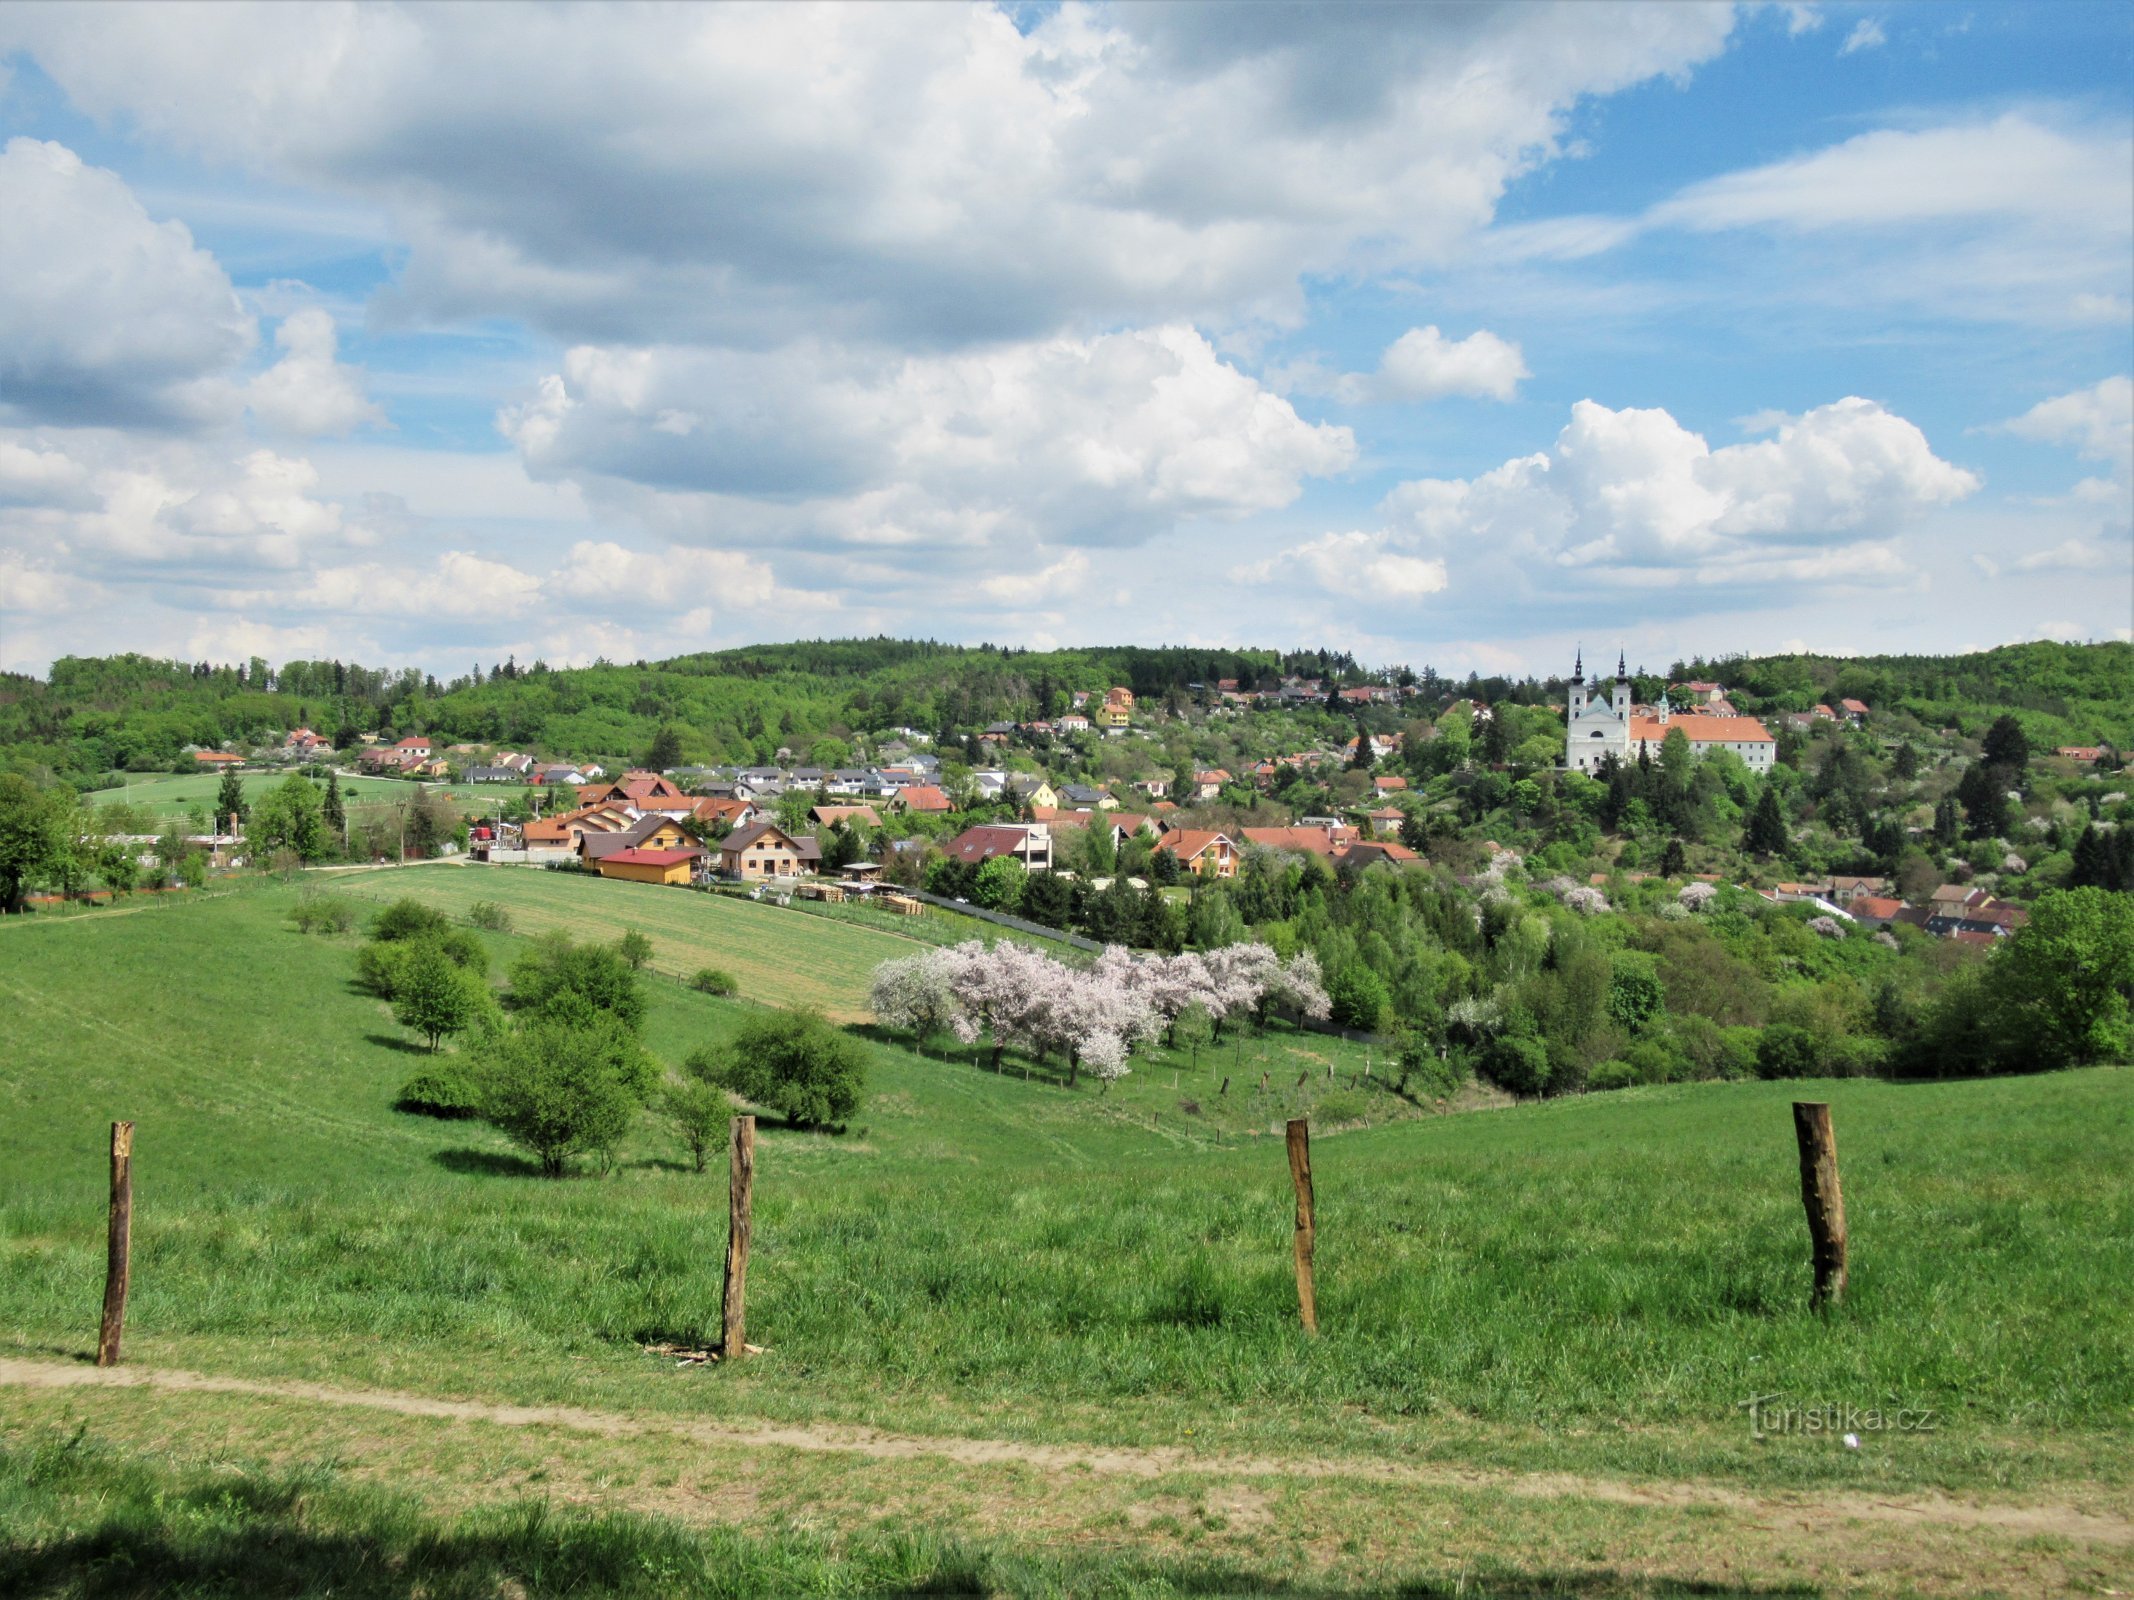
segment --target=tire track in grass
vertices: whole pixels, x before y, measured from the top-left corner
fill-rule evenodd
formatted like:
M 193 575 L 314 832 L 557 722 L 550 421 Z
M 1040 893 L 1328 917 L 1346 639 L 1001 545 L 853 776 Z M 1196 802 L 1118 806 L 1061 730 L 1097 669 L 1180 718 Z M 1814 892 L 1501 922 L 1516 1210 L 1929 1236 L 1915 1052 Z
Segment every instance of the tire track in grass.
M 610 1437 L 666 1433 L 709 1445 L 855 1455 L 875 1460 L 940 1459 L 971 1466 L 1024 1465 L 1052 1472 L 1086 1471 L 1102 1475 L 1149 1478 L 1180 1474 L 1232 1479 L 1340 1479 L 1505 1493 L 1528 1499 L 1581 1499 L 1648 1508 L 1702 1508 L 1739 1514 L 1961 1529 L 2025 1538 L 2054 1537 L 2108 1545 L 2134 1545 L 2134 1520 L 2058 1504 L 1979 1503 L 1942 1496 L 1760 1495 L 1707 1482 L 1613 1479 L 1589 1475 L 1443 1467 L 1371 1459 L 1275 1458 L 1199 1453 L 1175 1447 L 1103 1446 L 902 1434 L 838 1425 L 719 1422 L 650 1417 L 561 1405 L 532 1406 L 447 1399 L 392 1391 L 346 1388 L 299 1380 L 253 1380 L 171 1369 L 111 1367 L 0 1357 L 0 1385 L 41 1390 L 125 1388 L 247 1396 L 509 1427 L 550 1427 Z

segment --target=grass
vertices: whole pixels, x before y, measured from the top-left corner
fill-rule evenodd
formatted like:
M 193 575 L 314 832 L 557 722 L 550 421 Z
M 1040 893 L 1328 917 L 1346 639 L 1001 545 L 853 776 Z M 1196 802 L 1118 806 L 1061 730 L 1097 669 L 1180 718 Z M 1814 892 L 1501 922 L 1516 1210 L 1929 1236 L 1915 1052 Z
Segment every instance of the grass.
M 95 804 L 127 803 L 151 811 L 166 820 L 184 821 L 194 809 L 204 814 L 214 809 L 221 780 L 220 773 L 133 776 L 117 787 L 94 791 L 88 798 Z M 405 780 L 343 775 L 338 780 L 345 802 L 352 808 L 401 804 L 413 798 L 424 787 Z M 486 816 L 495 813 L 513 791 L 501 786 L 451 785 L 447 794 L 466 816 Z M 239 774 L 249 802 L 285 778 L 282 772 L 247 772 Z
M 649 1374 L 637 1347 L 651 1337 L 701 1338 L 715 1315 L 724 1187 L 680 1169 L 681 1149 L 648 1123 L 612 1178 L 541 1184 L 490 1130 L 392 1113 L 394 1090 L 424 1059 L 349 978 L 353 944 L 287 931 L 294 890 L 273 884 L 144 916 L 32 920 L 0 929 L 0 991 L 20 1031 L 0 1074 L 13 1113 L 0 1131 L 0 1323 L 22 1348 L 76 1348 L 98 1295 L 103 1124 L 120 1115 L 140 1122 L 136 1338 L 147 1352 L 216 1369 L 392 1378 L 410 1367 L 465 1393 L 747 1407 L 768 1416 L 870 1418 L 916 1429 L 1068 1431 L 1118 1441 L 1285 1438 L 1327 1448 L 1484 1448 L 1506 1462 L 1668 1460 L 1681 1448 L 1712 1469 L 1755 1476 L 2051 1477 L 2056 1454 L 2125 1443 L 2134 1350 L 2102 1309 L 2134 1272 L 2126 1075 L 2100 1070 L 1986 1084 L 1693 1085 L 1378 1127 L 1320 1141 L 1320 1341 L 1296 1336 L 1279 1112 L 1217 1143 L 1188 1118 L 1163 1121 L 1127 1093 L 1162 1079 L 1144 1068 L 1110 1096 L 870 1042 L 871 1091 L 857 1130 L 843 1139 L 765 1131 L 751 1312 L 781 1358 L 684 1388 Z M 1855 1244 L 1852 1299 L 1827 1325 L 1805 1310 L 1805 1255 L 1787 1103 L 1804 1091 L 1835 1102 Z M 1846 1460 L 1809 1447 L 1751 1450 L 1735 1403 L 1766 1393 L 1939 1409 L 1948 1428 Z M 659 984 L 648 1037 L 667 1060 L 734 1027 L 742 1006 Z M 753 913 L 773 935 L 827 940 L 847 930 L 769 910 L 644 889 L 680 914 Z M 502 874 L 431 868 L 386 878 L 476 899 Z M 634 888 L 523 874 L 533 889 Z
M 1973 1593 L 1983 1579 L 2022 1592 L 2108 1584 L 2105 1564 L 2006 1542 L 1986 1556 L 1868 1527 L 1850 1532 L 1841 1561 L 1741 1515 L 1656 1516 L 1647 1508 L 1597 1505 L 1572 1516 L 1544 1516 L 1498 1490 L 1288 1482 L 1266 1491 L 1182 1473 L 1132 1482 L 987 1468 L 948 1472 L 539 1432 L 529 1437 L 481 1435 L 421 1420 L 354 1435 L 302 1407 L 217 1403 L 211 1446 L 187 1451 L 169 1441 L 199 1431 L 199 1411 L 150 1394 L 137 1408 L 23 1423 L 0 1449 L 0 1592 L 26 1596 L 337 1594 L 355 1596 L 617 1595 L 621 1597 L 958 1594 L 1037 1597 L 1262 1595 L 1321 1600 L 1339 1595 L 1494 1596 L 1802 1595 L 1827 1573 L 1851 1586 L 1900 1559 L 1945 1563 L 1961 1577 L 1927 1592 Z M 1680 1582 L 1665 1575 L 1687 1564 L 1710 1575 Z

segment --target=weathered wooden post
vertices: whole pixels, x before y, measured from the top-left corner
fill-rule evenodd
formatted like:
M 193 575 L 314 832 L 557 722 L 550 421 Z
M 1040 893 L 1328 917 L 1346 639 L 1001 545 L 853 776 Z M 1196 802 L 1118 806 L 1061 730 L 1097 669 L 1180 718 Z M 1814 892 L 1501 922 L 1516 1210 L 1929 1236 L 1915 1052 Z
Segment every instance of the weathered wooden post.
M 746 1357 L 745 1322 L 746 1279 L 752 1227 L 751 1214 L 756 1118 L 750 1114 L 732 1118 L 730 1148 L 730 1229 L 726 1256 L 722 1308 L 722 1353 L 724 1360 L 737 1361 Z
M 1842 1302 L 1847 1282 L 1847 1233 L 1830 1108 L 1827 1103 L 1796 1102 L 1793 1109 L 1799 1153 L 1803 1201 L 1811 1234 L 1814 1282 L 1811 1306 L 1820 1311 Z
M 1310 1164 L 1308 1119 L 1294 1119 L 1287 1123 L 1287 1152 L 1296 1195 L 1294 1252 L 1301 1319 L 1306 1333 L 1315 1337 L 1318 1333 L 1313 1268 L 1315 1233 L 1314 1201 Z
M 96 1361 L 98 1367 L 114 1366 L 120 1362 L 125 1309 L 130 1283 L 131 1161 L 134 1123 L 128 1121 L 111 1124 L 110 1161 L 110 1188 L 107 1243 L 107 1275 Z

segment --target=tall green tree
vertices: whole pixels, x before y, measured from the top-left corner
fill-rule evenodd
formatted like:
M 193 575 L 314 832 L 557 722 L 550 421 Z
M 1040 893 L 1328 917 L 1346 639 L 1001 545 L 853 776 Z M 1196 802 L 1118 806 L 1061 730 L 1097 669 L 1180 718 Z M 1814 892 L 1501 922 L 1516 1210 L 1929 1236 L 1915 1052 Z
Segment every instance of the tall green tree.
M 1783 854 L 1791 843 L 1776 787 L 1767 782 L 1745 828 L 1743 848 L 1750 853 L 1766 857 Z
M 488 1006 L 488 988 L 479 977 L 458 964 L 438 942 L 426 939 L 415 941 L 399 965 L 392 1010 L 398 1023 L 424 1035 L 433 1054 L 444 1036 L 458 1035 L 472 1027 Z
M 2092 887 L 2045 893 L 2033 906 L 2029 922 L 1994 954 L 1989 983 L 2004 1010 L 2015 1019 L 2039 1066 L 2051 1067 L 2124 1058 L 2134 1043 L 2129 1009 L 2134 1009 L 2134 897 Z
M 0 910 L 12 915 L 24 911 L 31 886 L 60 877 L 62 864 L 72 848 L 66 821 L 74 797 L 59 790 L 43 790 L 18 774 L 0 773 Z
M 2032 753 L 2028 738 L 2020 724 L 2013 716 L 2004 714 L 1991 725 L 1982 743 L 1981 765 L 2011 767 L 2019 781 L 2025 773 Z
M 255 859 L 283 850 L 292 851 L 303 860 L 317 860 L 326 853 L 327 840 L 320 794 L 314 783 L 298 774 L 293 774 L 268 791 L 255 808 L 248 826 L 248 837 Z
M 322 803 L 321 816 L 332 847 L 339 848 L 343 842 L 347 820 L 344 800 L 338 785 L 338 773 L 329 772 L 327 784 Z
M 234 815 L 239 826 L 248 818 L 249 809 L 244 798 L 243 781 L 234 769 L 224 769 L 218 789 L 213 831 L 219 832 L 232 826 L 231 820 Z
M 644 756 L 643 765 L 649 771 L 659 773 L 680 765 L 683 758 L 683 744 L 680 730 L 671 725 L 661 727 L 654 736 Z

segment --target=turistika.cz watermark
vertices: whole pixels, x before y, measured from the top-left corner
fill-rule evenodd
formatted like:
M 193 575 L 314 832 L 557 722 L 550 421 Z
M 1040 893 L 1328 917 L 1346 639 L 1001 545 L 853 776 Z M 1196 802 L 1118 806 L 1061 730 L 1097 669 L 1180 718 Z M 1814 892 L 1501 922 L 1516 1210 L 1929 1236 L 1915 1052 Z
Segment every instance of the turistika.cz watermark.
M 1776 1436 L 1839 1436 L 1849 1448 L 1858 1448 L 1861 1434 L 1937 1432 L 1941 1423 L 1937 1409 L 1864 1407 L 1842 1402 L 1804 1403 L 1789 1401 L 1777 1394 L 1754 1396 L 1736 1404 L 1748 1414 L 1752 1438 L 1761 1439 Z

